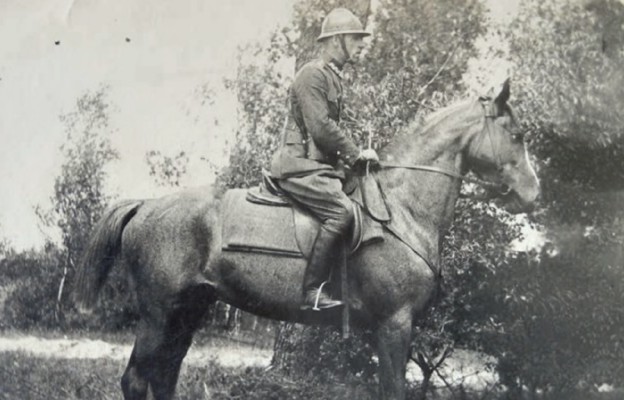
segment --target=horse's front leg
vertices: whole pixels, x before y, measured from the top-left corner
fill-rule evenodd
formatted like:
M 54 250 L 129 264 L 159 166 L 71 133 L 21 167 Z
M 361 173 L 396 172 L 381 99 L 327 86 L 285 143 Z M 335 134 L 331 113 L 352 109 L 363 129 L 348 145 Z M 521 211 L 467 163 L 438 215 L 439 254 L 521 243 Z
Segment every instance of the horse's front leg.
M 411 309 L 405 308 L 394 313 L 379 324 L 376 334 L 377 336 L 377 346 L 379 361 L 379 374 L 380 390 L 379 397 L 383 400 L 404 400 L 406 395 L 405 381 L 406 369 L 408 358 L 411 339 L 412 323 L 412 314 Z

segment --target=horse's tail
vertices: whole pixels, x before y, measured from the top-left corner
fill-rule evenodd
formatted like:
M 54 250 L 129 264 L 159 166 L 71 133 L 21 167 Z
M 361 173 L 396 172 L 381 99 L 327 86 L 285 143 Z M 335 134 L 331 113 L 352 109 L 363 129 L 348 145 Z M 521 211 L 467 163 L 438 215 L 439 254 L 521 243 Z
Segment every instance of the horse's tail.
M 84 255 L 78 269 L 75 297 L 76 304 L 81 312 L 89 312 L 94 306 L 101 288 L 106 280 L 110 270 L 121 250 L 122 233 L 125 227 L 134 216 L 143 202 L 136 200 L 128 200 L 117 203 L 106 210 L 94 230 L 85 250 Z

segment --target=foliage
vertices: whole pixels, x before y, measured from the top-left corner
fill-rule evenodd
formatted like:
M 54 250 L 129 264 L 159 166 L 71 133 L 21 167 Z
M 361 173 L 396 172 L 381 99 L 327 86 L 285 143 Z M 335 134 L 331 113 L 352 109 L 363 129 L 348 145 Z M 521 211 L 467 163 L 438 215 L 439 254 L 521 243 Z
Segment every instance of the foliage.
M 296 324 L 282 324 L 278 333 L 272 363 L 289 376 L 301 378 L 313 376 L 322 380 L 334 378 L 339 379 L 350 379 L 355 377 L 370 380 L 376 372 L 377 363 L 373 358 L 374 352 L 371 344 L 373 340 L 371 332 L 354 332 L 348 340 L 342 340 L 339 330 L 313 326 L 304 326 Z
M 327 379 L 312 375 L 301 378 L 294 378 L 278 371 L 259 368 L 234 369 L 222 367 L 212 360 L 201 365 L 189 365 L 183 366 L 176 392 L 176 398 L 182 400 L 208 399 L 223 400 L 245 399 L 252 400 L 305 400 L 309 399 L 322 400 L 351 399 L 370 400 L 378 398 L 375 385 L 362 379 L 354 378 L 343 380 L 332 378 Z M 0 399 L 49 399 L 53 400 L 86 399 L 103 399 L 120 398 L 119 376 L 123 373 L 125 361 L 99 358 L 93 359 L 72 359 L 34 358 L 30 355 L 18 352 L 10 353 L 0 353 L 0 375 L 3 385 Z M 606 394 L 596 393 L 592 396 L 584 397 L 583 400 L 617 400 L 622 393 Z M 466 400 L 484 399 L 482 395 L 465 394 L 461 399 Z M 453 395 L 438 394 L 436 400 L 454 400 Z M 408 392 L 408 398 L 414 398 L 416 388 L 411 386 Z M 569 400 L 582 400 L 570 396 Z M 489 395 L 488 399 L 493 400 L 497 398 Z
M 624 7 L 620 2 L 609 0 L 594 0 L 584 3 L 569 2 L 563 3 L 550 0 L 545 2 L 528 1 L 509 31 L 512 59 L 516 66 L 515 81 L 520 88 L 519 107 L 531 132 L 532 149 L 544 162 L 547 174 L 556 171 L 559 179 L 595 187 L 619 188 L 623 181 L 622 154 L 624 118 L 621 113 L 613 112 L 624 105 L 624 72 L 621 67 L 624 60 L 623 39 L 620 21 L 624 18 Z M 549 38 L 537 41 L 536 38 Z
M 344 382 L 328 381 L 312 376 L 305 379 L 293 379 L 274 371 L 266 371 L 262 368 L 249 368 L 237 370 L 222 367 L 212 361 L 199 366 L 183 366 L 175 398 L 186 400 L 208 398 L 218 400 L 248 399 L 253 400 L 315 399 L 322 400 L 354 398 L 373 399 L 374 388 L 359 380 Z M 84 359 L 76 360 L 54 359 L 36 359 L 22 353 L 0 353 L 0 378 L 4 384 L 0 398 L 59 399 L 103 399 L 118 398 L 120 391 L 118 378 L 124 371 L 124 362 L 105 359 Z
M 550 246 L 535 258 L 526 255 L 497 270 L 495 275 L 487 273 L 473 303 L 487 305 L 486 311 L 491 319 L 490 329 L 478 340 L 484 350 L 499 359 L 498 372 L 503 382 L 513 391 L 519 392 L 524 384 L 533 393 L 540 390 L 553 398 L 561 398 L 578 389 L 579 383 L 586 389 L 606 383 L 621 385 L 624 371 L 622 339 L 624 335 L 624 313 L 621 308 L 624 286 L 621 258 L 621 242 L 616 247 L 600 238 L 581 235 L 557 251 Z M 620 230 L 618 240 L 622 239 Z
M 506 32 L 510 45 L 510 57 L 516 68 L 514 84 L 518 107 L 527 131 L 532 152 L 537 155 L 543 191 L 542 208 L 531 219 L 548 234 L 548 244 L 534 254 L 519 256 L 499 266 L 494 273 L 486 272 L 472 302 L 485 305 L 492 322 L 478 341 L 487 352 L 499 358 L 498 371 L 502 381 L 510 388 L 510 396 L 519 396 L 524 384 L 534 398 L 539 391 L 549 398 L 569 398 L 570 392 L 590 389 L 605 382 L 621 386 L 624 366 L 621 339 L 624 333 L 623 280 L 621 244 L 624 234 L 622 226 L 621 194 L 612 190 L 622 189 L 622 114 L 613 111 L 624 106 L 622 36 L 620 22 L 624 16 L 624 6 L 615 1 L 598 0 L 585 2 L 526 1 L 519 15 Z
M 105 164 L 119 157 L 110 144 L 109 117 L 109 106 L 106 101 L 106 88 L 101 88 L 94 93 L 87 92 L 77 100 L 75 110 L 60 117 L 66 128 L 67 140 L 61 147 L 64 160 L 59 176 L 55 179 L 54 194 L 51 200 L 53 204 L 52 209 L 45 211 L 39 208 L 38 213 L 43 223 L 48 227 L 55 226 L 60 228 L 63 248 L 67 252 L 68 262 L 71 269 L 78 263 L 82 250 L 85 246 L 88 234 L 110 201 L 110 197 L 104 191 L 104 184 L 106 177 Z
M 305 0 L 296 2 L 293 6 L 293 17 L 290 25 L 284 27 L 281 33 L 286 40 L 285 44 L 279 50 L 280 56 L 286 55 L 295 59 L 295 65 L 294 72 L 300 69 L 304 64 L 313 59 L 318 55 L 318 48 L 316 39 L 321 34 L 321 25 L 324 18 L 332 9 L 339 7 L 344 7 L 352 11 L 365 25 L 371 15 L 371 0 Z
M 611 0 L 594 0 L 582 3 L 528 0 L 514 23 L 501 28 L 510 44 L 510 57 L 517 69 L 513 82 L 514 101 L 533 153 L 537 155 L 544 192 L 542 208 L 531 221 L 547 230 L 553 245 L 528 255 L 511 251 L 508 242 L 521 236 L 516 221 L 492 206 L 462 200 L 458 203 L 456 223 L 447 236 L 444 251 L 445 295 L 420 326 L 415 328 L 421 340 L 413 345 L 413 357 L 426 373 L 458 345 L 486 351 L 499 357 L 499 374 L 512 392 L 526 384 L 534 395 L 538 389 L 552 396 L 574 389 L 580 380 L 590 385 L 605 381 L 617 383 L 621 368 L 621 309 L 621 264 L 622 216 L 616 212 L 621 196 L 596 194 L 596 189 L 622 187 L 622 116 L 612 110 L 622 108 L 622 40 L 621 30 L 622 5 Z M 259 169 L 267 166 L 280 132 L 279 118 L 255 99 L 284 99 L 287 80 L 275 79 L 281 60 L 294 57 L 298 67 L 315 55 L 312 45 L 326 11 L 339 5 L 354 9 L 363 20 L 373 20 L 375 33 L 366 56 L 356 68 L 347 68 L 345 83 L 347 106 L 342 124 L 361 145 L 372 132 L 375 148 L 382 147 L 408 122 L 452 101 L 464 92 L 460 78 L 475 52 L 474 40 L 484 32 L 484 15 L 480 2 L 441 1 L 381 2 L 374 16 L 367 2 L 309 0 L 296 3 L 293 24 L 274 35 L 271 45 L 263 50 L 268 59 L 259 67 L 241 67 L 236 88 L 241 104 L 241 124 L 229 167 L 221 177 L 226 186 L 246 186 L 257 182 Z M 308 335 L 305 345 L 297 341 L 303 334 L 295 328 L 288 339 L 281 338 L 282 350 L 293 355 L 318 354 L 319 345 L 329 349 L 327 330 Z M 248 81 L 267 82 L 266 87 L 251 85 Z M 304 371 L 314 367 L 309 363 L 301 363 Z M 264 121 L 256 116 L 273 115 Z
M 549 398 L 565 398 L 575 391 L 592 389 L 606 382 L 620 386 L 623 369 L 621 344 L 623 317 L 621 312 L 614 312 L 614 307 L 604 303 L 604 298 L 621 299 L 622 270 L 615 275 L 612 267 L 606 270 L 592 266 L 582 269 L 573 267 L 578 263 L 576 257 L 557 258 L 539 262 L 527 258 L 518 260 L 513 270 L 504 270 L 496 277 L 488 279 L 486 291 L 494 295 L 489 310 L 493 323 L 492 330 L 482 338 L 484 350 L 499 358 L 498 371 L 502 382 L 510 388 L 512 393 L 519 393 L 525 385 L 533 395 L 540 390 Z M 605 293 L 597 295 L 595 287 L 602 287 Z M 619 280 L 613 284 L 613 276 L 619 276 Z M 519 278 L 518 269 L 523 273 Z M 513 286 L 506 282 L 513 281 Z
M 272 41 L 264 50 L 267 60 L 260 68 L 256 59 L 252 65 L 241 65 L 236 88 L 241 107 L 240 119 L 243 123 L 232 152 L 229 168 L 220 177 L 227 187 L 250 186 L 258 181 L 260 169 L 267 166 L 276 146 L 285 112 L 281 102 L 285 97 L 288 79 L 282 79 L 278 67 L 284 59 L 295 57 L 298 67 L 316 54 L 312 47 L 324 15 L 335 6 L 346 6 L 365 19 L 374 19 L 375 31 L 368 53 L 355 68 L 347 68 L 345 82 L 346 109 L 342 124 L 359 144 L 365 144 L 371 134 L 373 144 L 377 149 L 386 144 L 407 123 L 457 99 L 463 90 L 460 78 L 466 69 L 469 58 L 476 53 L 474 41 L 484 30 L 483 7 L 477 2 L 455 1 L 433 2 L 422 1 L 404 2 L 382 2 L 377 13 L 371 16 L 368 1 L 303 1 L 296 4 L 293 24 L 274 35 Z M 414 359 L 440 360 L 450 353 L 459 339 L 465 345 L 489 323 L 486 318 L 473 318 L 463 309 L 469 307 L 472 292 L 469 284 L 476 285 L 468 267 L 479 263 L 491 267 L 504 261 L 507 255 L 503 251 L 511 239 L 517 236 L 512 224 L 493 208 L 462 202 L 459 209 L 464 228 L 460 237 L 448 236 L 455 244 L 447 247 L 445 259 L 449 267 L 446 273 L 447 295 L 417 330 L 419 341 L 414 344 Z M 307 373 L 312 370 L 321 375 L 324 370 L 344 375 L 344 367 L 350 367 L 353 375 L 370 374 L 375 367 L 370 347 L 357 338 L 349 343 L 343 343 L 335 332 L 327 329 L 300 329 L 289 325 L 281 328 L 277 343 L 275 363 L 290 373 Z M 432 365 L 420 362 L 422 372 L 433 373 Z M 475 232 L 479 232 L 480 240 L 475 242 Z M 339 354 L 346 355 L 344 359 L 335 359 Z M 263 121 L 265 115 L 272 116 Z
M 480 2 L 447 0 L 433 2 L 422 0 L 401 3 L 387 0 L 383 0 L 375 17 L 375 33 L 372 40 L 371 49 L 366 58 L 366 68 L 373 82 L 379 81 L 388 75 L 393 75 L 402 71 L 405 75 L 399 92 L 402 103 L 414 107 L 416 101 L 435 98 L 437 93 L 451 93 L 463 90 L 461 77 L 467 66 L 467 62 L 475 53 L 475 39 L 485 30 L 484 9 Z M 410 112 L 406 118 L 412 118 Z
M 0 260 L 0 285 L 6 296 L 2 304 L 2 320 L 0 324 L 0 329 L 26 329 L 34 327 L 53 326 L 57 323 L 55 316 L 56 306 L 55 301 L 58 289 L 58 283 L 62 278 L 62 267 L 63 257 L 56 246 L 48 244 L 43 250 L 38 252 L 33 250 L 21 252 L 11 252 Z
M 12 251 L 12 248 L 11 243 L 9 239 L 3 236 L 0 236 L 0 257 L 4 257 Z M 0 225 L 0 234 L 2 231 L 2 225 Z
M 189 158 L 185 151 L 181 151 L 173 156 L 164 155 L 159 151 L 151 150 L 146 155 L 146 161 L 150 169 L 149 173 L 154 179 L 159 186 L 166 186 L 179 187 L 182 177 L 186 174 Z
M 267 168 L 271 157 L 278 145 L 279 135 L 284 125 L 286 114 L 286 89 L 290 81 L 279 69 L 280 58 L 270 56 L 282 45 L 282 39 L 278 34 L 274 34 L 267 48 L 263 48 L 259 45 L 251 46 L 241 50 L 236 78 L 225 82 L 227 88 L 235 91 L 240 107 L 237 114 L 238 118 L 238 125 L 235 144 L 231 149 L 228 166 L 219 173 L 218 181 L 221 186 L 229 188 L 252 186 L 260 180 L 262 168 Z M 242 54 L 252 54 L 252 60 L 243 59 Z M 260 54 L 265 52 L 269 55 L 266 60 L 261 59 Z
M 227 400 L 240 398 L 251 399 L 272 399 L 276 400 L 289 399 L 317 399 L 322 400 L 356 398 L 364 400 L 376 398 L 374 388 L 370 385 L 358 379 L 351 379 L 347 382 L 338 381 L 334 378 L 325 379 L 312 375 L 303 378 L 295 379 L 284 375 L 279 371 L 272 371 L 266 372 L 260 369 L 254 369 L 248 368 L 245 373 L 224 371 L 217 375 L 212 382 L 214 386 L 209 386 L 209 393 L 214 399 Z
M 323 16 L 336 6 L 347 6 L 364 20 L 373 19 L 375 33 L 368 52 L 356 67 L 346 69 L 345 86 L 346 108 L 342 123 L 357 143 L 364 144 L 372 132 L 373 145 L 379 149 L 409 122 L 455 100 L 463 90 L 460 78 L 466 69 L 469 58 L 475 54 L 474 40 L 484 29 L 484 13 L 480 3 L 473 1 L 443 1 L 381 2 L 377 13 L 372 16 L 369 1 L 329 1 L 307 0 L 295 4 L 293 24 L 275 34 L 269 46 L 263 50 L 267 60 L 259 67 L 256 57 L 253 64 L 240 66 L 235 88 L 242 108 L 238 118 L 242 123 L 233 148 L 229 166 L 220 177 L 227 187 L 250 186 L 258 181 L 260 168 L 267 166 L 276 146 L 285 112 L 282 102 L 286 99 L 287 79 L 282 79 L 278 68 L 283 60 L 295 57 L 297 68 L 315 55 L 314 45 Z M 346 363 L 335 359 L 337 354 L 349 353 L 348 348 L 360 350 L 367 346 L 341 343 L 338 335 L 327 329 L 297 329 L 291 326 L 281 329 L 276 356 L 277 364 L 293 373 L 294 368 L 304 373 L 326 369 L 329 364 L 342 366 L 331 370 L 341 371 Z M 419 330 L 428 340 L 418 342 L 414 353 L 427 354 L 431 360 L 455 340 L 450 335 L 464 326 L 458 324 L 454 330 L 445 330 L 446 322 L 459 301 L 461 278 L 448 279 L 456 296 L 448 299 Z M 370 352 L 360 351 L 358 362 L 346 361 L 355 375 L 374 367 Z M 478 227 L 481 209 L 472 208 L 473 225 Z M 467 234 L 463 237 L 470 242 L 476 241 Z M 490 245 L 503 247 L 500 240 Z M 487 263 L 499 261 L 491 257 Z
M 358 143 L 364 143 L 370 128 L 374 133 L 376 147 L 385 144 L 399 129 L 418 115 L 422 107 L 421 97 L 428 96 L 430 104 L 425 106 L 425 112 L 448 104 L 449 99 L 455 99 L 461 88 L 460 78 L 470 57 L 475 54 L 473 41 L 484 28 L 483 10 L 478 2 L 450 0 L 436 6 L 426 0 L 402 3 L 382 2 L 381 9 L 375 16 L 375 34 L 368 53 L 355 69 L 348 69 L 345 85 L 347 110 L 342 122 Z M 353 10 L 365 20 L 370 14 L 370 2 L 357 0 L 337 1 L 307 0 L 295 3 L 293 24 L 275 32 L 267 46 L 249 47 L 241 50 L 241 54 L 252 54 L 251 59 L 241 58 L 237 78 L 227 82 L 227 87 L 235 90 L 240 106 L 238 117 L 239 127 L 231 153 L 229 166 L 221 174 L 220 180 L 228 187 L 248 186 L 258 181 L 261 168 L 267 168 L 271 157 L 276 148 L 286 114 L 286 94 L 290 80 L 283 72 L 284 63 L 294 56 L 298 65 L 310 59 L 315 53 L 313 49 L 323 16 L 334 7 L 345 6 Z M 391 53 L 393 61 L 389 66 L 386 61 Z M 395 39 L 400 31 L 402 40 Z
M 126 282 L 121 272 L 114 272 L 103 291 L 103 305 L 98 312 L 98 317 L 87 322 L 77 313 L 67 293 L 72 291 L 76 266 L 80 259 L 92 228 L 112 198 L 105 193 L 106 165 L 118 157 L 111 145 L 109 121 L 110 107 L 106 98 L 107 88 L 101 88 L 94 92 L 87 92 L 78 99 L 75 110 L 60 117 L 67 131 L 67 141 L 60 147 L 64 159 L 59 175 L 55 178 L 54 193 L 51 199 L 52 206 L 48 211 L 38 207 L 36 211 L 44 225 L 49 228 L 58 228 L 61 235 L 61 245 L 48 242 L 43 250 L 20 253 L 14 253 L 2 260 L 2 280 L 6 279 L 10 291 L 4 304 L 7 328 L 59 328 L 84 327 L 94 322 L 109 329 L 127 325 L 135 319 L 132 308 L 121 304 L 127 304 Z
M 68 296 L 63 296 L 67 285 L 71 287 L 75 271 L 87 242 L 91 230 L 106 207 L 110 199 L 104 191 L 104 183 L 106 178 L 105 165 L 118 157 L 110 144 L 109 131 L 109 106 L 106 101 L 106 88 L 101 88 L 95 92 L 83 94 L 77 101 L 75 110 L 59 117 L 65 126 L 68 140 L 60 147 L 64 158 L 60 173 L 55 179 L 54 194 L 51 199 L 52 209 L 42 210 L 39 206 L 36 210 L 42 222 L 48 227 L 56 227 L 60 230 L 63 255 L 64 260 L 61 264 L 63 271 L 60 281 L 57 299 L 58 318 L 69 304 L 65 300 Z

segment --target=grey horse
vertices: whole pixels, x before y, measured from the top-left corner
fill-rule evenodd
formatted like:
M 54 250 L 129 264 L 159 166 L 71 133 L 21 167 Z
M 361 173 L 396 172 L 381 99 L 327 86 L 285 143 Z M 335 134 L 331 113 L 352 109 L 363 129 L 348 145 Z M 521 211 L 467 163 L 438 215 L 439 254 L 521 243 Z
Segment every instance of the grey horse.
M 413 123 L 400 132 L 379 154 L 386 167 L 376 172 L 394 219 L 402 220 L 406 235 L 418 241 L 419 255 L 399 236 L 386 232 L 384 240 L 362 247 L 349 257 L 348 300 L 352 326 L 372 329 L 375 333 L 379 363 L 379 398 L 386 400 L 403 400 L 405 396 L 405 375 L 413 325 L 428 307 L 438 287 L 438 277 L 431 266 L 437 264 L 441 240 L 450 225 L 461 185 L 460 176 L 472 171 L 476 176 L 508 188 L 500 197 L 505 208 L 514 213 L 531 210 L 540 193 L 539 182 L 529 160 L 514 113 L 507 104 L 510 91 L 508 82 L 491 97 L 465 101 L 436 112 L 422 125 Z M 158 199 L 121 201 L 104 213 L 92 236 L 79 272 L 76 292 L 78 304 L 87 309 L 95 305 L 99 291 L 116 260 L 122 261 L 134 283 L 141 317 L 133 350 L 121 382 L 124 399 L 146 399 L 149 387 L 155 399 L 173 399 L 181 364 L 190 346 L 193 335 L 210 305 L 220 300 L 258 315 L 284 321 L 311 322 L 299 305 L 305 260 L 267 255 L 222 251 L 220 211 L 221 200 L 212 187 L 184 191 Z M 340 313 L 316 313 L 315 323 L 339 325 Z M 431 170 L 416 169 L 412 166 L 430 166 Z

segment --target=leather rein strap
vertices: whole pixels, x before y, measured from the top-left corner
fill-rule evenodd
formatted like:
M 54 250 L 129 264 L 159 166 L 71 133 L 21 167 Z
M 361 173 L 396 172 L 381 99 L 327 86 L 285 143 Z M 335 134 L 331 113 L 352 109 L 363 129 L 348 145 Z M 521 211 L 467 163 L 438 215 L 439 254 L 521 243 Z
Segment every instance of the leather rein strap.
M 384 162 L 379 162 L 382 169 L 396 168 L 425 171 L 445 175 L 450 177 L 479 185 L 489 190 L 495 191 L 502 195 L 509 193 L 510 189 L 507 185 L 488 181 L 459 174 L 452 171 L 446 170 L 431 166 L 417 165 L 412 165 L 396 164 Z M 491 114 L 485 110 L 485 115 L 484 128 L 487 133 L 488 138 L 491 140 L 491 131 L 490 124 L 495 115 Z M 500 167 L 500 161 L 498 163 Z
M 500 184 L 492 182 L 486 181 L 480 179 L 458 174 L 452 171 L 450 171 L 431 166 L 419 165 L 412 165 L 396 164 L 384 162 L 379 162 L 381 169 L 392 169 L 390 168 L 403 169 L 416 170 L 436 173 L 448 176 L 453 178 L 480 185 L 488 189 L 495 190 L 503 194 L 507 191 L 504 184 Z

